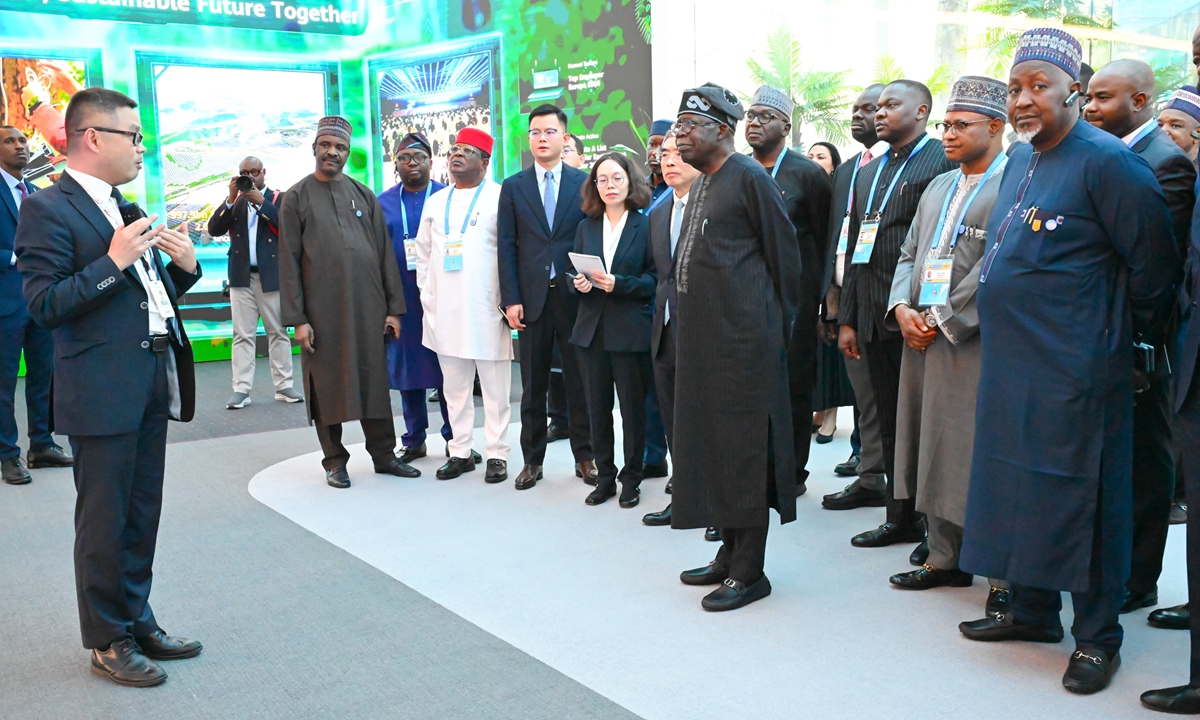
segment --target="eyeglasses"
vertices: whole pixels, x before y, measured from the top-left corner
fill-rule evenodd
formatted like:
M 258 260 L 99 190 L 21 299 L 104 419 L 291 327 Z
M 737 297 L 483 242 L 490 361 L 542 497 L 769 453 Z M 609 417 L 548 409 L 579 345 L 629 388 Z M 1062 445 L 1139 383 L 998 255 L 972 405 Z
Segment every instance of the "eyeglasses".
M 677 161 L 681 159 L 680 153 L 676 150 L 662 150 L 660 154 L 662 163 L 671 160 L 675 160 Z
M 424 153 L 417 152 L 419 153 L 410 153 L 398 154 L 395 158 L 395 162 L 399 164 L 418 165 L 430 160 L 430 156 Z
M 756 122 L 762 126 L 766 126 L 779 118 L 768 112 L 763 112 L 761 113 L 750 111 L 745 112 L 745 119 L 748 125 Z
M 136 146 L 142 144 L 144 136 L 141 132 L 120 130 L 102 127 L 93 126 L 88 128 L 81 128 L 76 131 L 82 133 L 88 130 L 92 130 L 114 134 L 124 135 L 131 138 L 132 144 Z
M 247 176 L 258 177 L 265 169 L 260 168 L 258 169 L 239 170 L 239 176 Z
M 460 155 L 467 157 L 482 157 L 482 153 L 478 149 L 471 146 L 458 145 L 456 144 L 450 148 L 449 156 Z
M 990 122 L 990 119 L 980 119 L 982 120 L 968 121 L 940 122 L 935 124 L 935 128 L 942 134 L 946 134 L 952 131 L 956 134 L 967 131 L 971 125 L 981 123 Z
M 536 140 L 544 136 L 548 139 L 552 140 L 559 134 L 560 130 L 551 128 L 546 130 L 532 129 L 528 131 L 529 138 Z
M 677 134 L 685 135 L 688 134 L 697 127 L 709 127 L 721 125 L 721 123 L 715 122 L 696 122 L 689 119 L 677 121 L 673 127 Z
M 626 177 L 622 175 L 615 175 L 610 177 L 606 176 L 600 176 L 596 178 L 595 183 L 598 187 L 606 187 L 610 185 L 613 187 L 621 187 L 626 181 Z

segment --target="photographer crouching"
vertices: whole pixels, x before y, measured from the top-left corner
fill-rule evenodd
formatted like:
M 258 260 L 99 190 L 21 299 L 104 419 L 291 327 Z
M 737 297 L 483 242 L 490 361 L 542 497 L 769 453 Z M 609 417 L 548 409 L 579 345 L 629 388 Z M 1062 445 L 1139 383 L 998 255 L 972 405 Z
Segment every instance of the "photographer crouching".
M 230 180 L 228 198 L 209 219 L 208 232 L 215 237 L 229 233 L 230 245 L 228 265 L 229 293 L 233 325 L 233 338 L 231 356 L 233 393 L 225 405 L 229 409 L 240 409 L 249 404 L 255 369 L 257 325 L 260 317 L 267 335 L 272 377 L 277 401 L 295 403 L 305 399 L 293 387 L 293 370 L 291 344 L 286 328 L 281 324 L 278 272 L 278 210 L 282 197 L 282 192 L 266 189 L 266 169 L 260 160 L 251 156 L 241 162 L 238 175 Z

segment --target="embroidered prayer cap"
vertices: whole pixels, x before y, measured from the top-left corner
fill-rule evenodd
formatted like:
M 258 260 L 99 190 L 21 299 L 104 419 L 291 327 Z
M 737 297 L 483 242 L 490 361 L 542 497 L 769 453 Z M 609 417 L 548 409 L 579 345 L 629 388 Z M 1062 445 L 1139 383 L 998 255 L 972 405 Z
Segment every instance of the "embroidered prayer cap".
M 768 85 L 763 85 L 756 90 L 751 100 L 751 106 L 759 105 L 769 107 L 782 113 L 786 119 L 790 122 L 794 104 L 793 100 L 784 92 Z
M 1062 29 L 1054 28 L 1035 28 L 1026 31 L 1020 36 L 1012 66 L 1031 60 L 1041 60 L 1052 64 L 1060 68 L 1074 80 L 1079 80 L 1082 60 L 1082 46 L 1076 38 Z
M 649 135 L 651 136 L 660 135 L 666 135 L 673 125 L 675 121 L 664 119 L 656 120 L 652 123 Z
M 459 131 L 455 139 L 456 143 L 472 146 L 483 152 L 487 158 L 491 156 L 494 145 L 494 140 L 491 135 L 477 128 L 472 127 L 468 127 Z
M 707 83 L 697 88 L 691 88 L 684 91 L 678 114 L 695 114 L 707 117 L 720 123 L 734 127 L 737 121 L 744 117 L 744 109 L 738 97 L 728 90 L 712 83 Z
M 972 112 L 1007 121 L 1007 85 L 999 80 L 984 76 L 965 75 L 959 78 L 952 86 L 946 112 L 959 111 Z
M 1185 85 L 1173 93 L 1166 105 L 1165 109 L 1174 109 L 1185 113 L 1200 122 L 1200 93 L 1196 86 Z
M 432 148 L 430 143 L 424 134 L 419 132 L 410 132 L 405 135 L 396 146 L 396 152 L 412 147 L 422 147 L 427 153 L 432 154 Z
M 329 116 L 321 118 L 318 122 L 316 134 L 318 138 L 324 135 L 331 135 L 339 137 L 349 143 L 352 135 L 352 125 L 345 119 L 338 116 Z

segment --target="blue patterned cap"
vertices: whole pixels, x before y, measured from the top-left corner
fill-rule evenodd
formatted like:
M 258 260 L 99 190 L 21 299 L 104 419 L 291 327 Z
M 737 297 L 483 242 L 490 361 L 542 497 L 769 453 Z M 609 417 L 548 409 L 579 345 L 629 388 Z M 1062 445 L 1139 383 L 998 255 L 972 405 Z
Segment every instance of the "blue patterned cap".
M 1007 87 L 1005 83 L 989 77 L 968 75 L 958 79 L 951 88 L 947 111 L 964 111 L 976 113 L 1007 121 Z
M 1185 113 L 1200 122 L 1200 93 L 1196 86 L 1185 85 L 1173 93 L 1165 108 L 1168 109 L 1174 109 Z
M 650 136 L 659 135 L 666 135 L 674 124 L 674 121 L 665 119 L 662 119 L 653 121 L 650 131 Z
M 1031 60 L 1041 60 L 1052 64 L 1062 69 L 1074 80 L 1078 80 L 1082 61 L 1082 46 L 1074 36 L 1061 29 L 1055 28 L 1035 28 L 1024 32 L 1020 37 L 1012 66 Z

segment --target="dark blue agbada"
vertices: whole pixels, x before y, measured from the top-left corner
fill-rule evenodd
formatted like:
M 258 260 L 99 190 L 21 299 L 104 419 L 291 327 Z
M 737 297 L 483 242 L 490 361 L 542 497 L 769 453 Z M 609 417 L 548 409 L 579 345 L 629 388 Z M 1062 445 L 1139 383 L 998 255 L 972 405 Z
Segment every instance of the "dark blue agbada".
M 1154 343 L 1172 303 L 1180 266 L 1165 199 L 1149 166 L 1118 139 L 1080 120 L 1060 144 L 1041 154 L 1025 143 L 1013 150 L 988 226 L 988 249 L 982 268 L 977 301 L 983 354 L 973 461 L 961 563 L 963 570 L 1038 588 L 1079 592 L 1088 590 L 1094 528 L 1102 527 L 1104 584 L 1123 583 L 1128 572 L 1132 529 L 1131 495 L 1134 339 L 1138 332 Z
M 396 390 L 414 390 L 440 388 L 443 382 L 437 355 L 422 345 L 422 308 L 415 270 L 407 269 L 404 242 L 407 229 L 407 236 L 415 239 L 427 194 L 423 191 L 415 194 L 404 189 L 402 184 L 398 184 L 378 196 L 399 266 L 405 301 L 408 312 L 401 317 L 401 334 L 399 339 L 389 339 L 387 343 L 387 356 L 390 387 Z M 431 180 L 431 194 L 443 189 L 444 185 Z M 408 228 L 403 227 L 402 201 L 407 212 Z

